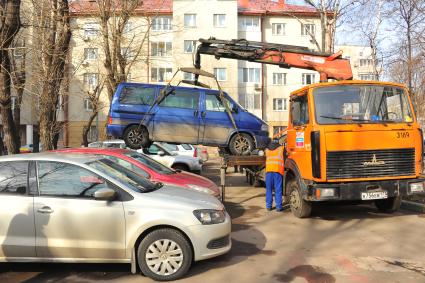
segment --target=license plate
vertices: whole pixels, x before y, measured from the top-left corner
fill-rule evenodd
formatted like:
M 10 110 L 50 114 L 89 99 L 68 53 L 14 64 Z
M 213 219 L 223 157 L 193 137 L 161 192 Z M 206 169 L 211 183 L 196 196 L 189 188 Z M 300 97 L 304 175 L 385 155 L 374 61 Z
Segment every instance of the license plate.
M 388 198 L 388 192 L 386 191 L 381 191 L 379 192 L 371 192 L 361 193 L 361 199 L 364 200 L 384 199 Z

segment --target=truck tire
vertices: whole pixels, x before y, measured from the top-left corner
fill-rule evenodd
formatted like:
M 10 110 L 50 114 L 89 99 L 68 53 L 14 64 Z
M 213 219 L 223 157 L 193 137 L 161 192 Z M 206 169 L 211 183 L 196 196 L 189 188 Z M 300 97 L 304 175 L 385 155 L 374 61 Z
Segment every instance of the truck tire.
M 137 251 L 137 260 L 142 273 L 154 280 L 159 281 L 166 281 L 179 279 L 188 271 L 192 263 L 193 257 L 193 253 L 189 241 L 179 232 L 173 229 L 167 228 L 151 231 L 141 242 Z
M 123 137 L 124 141 L 127 146 L 128 147 L 132 149 L 139 149 L 143 147 L 149 147 L 151 143 L 148 132 L 146 128 L 142 126 L 141 126 L 139 130 L 139 125 L 130 125 L 125 131 Z
M 289 198 L 289 202 L 291 210 L 294 216 L 298 217 L 299 218 L 305 218 L 310 216 L 312 209 L 312 204 L 309 202 L 305 201 L 302 197 L 301 189 L 300 188 L 298 182 L 294 179 L 293 179 L 288 182 L 287 187 L 288 185 L 288 190 L 290 193 Z
M 398 210 L 399 210 L 401 203 L 401 196 L 396 196 L 398 197 L 391 197 L 387 199 L 383 199 L 375 200 L 375 205 L 380 212 L 388 213 L 392 213 L 397 211 Z
M 239 134 L 235 134 L 231 139 L 229 143 L 229 149 L 232 155 L 249 155 L 254 148 L 254 142 L 253 138 L 249 135 L 245 133 L 241 133 Z

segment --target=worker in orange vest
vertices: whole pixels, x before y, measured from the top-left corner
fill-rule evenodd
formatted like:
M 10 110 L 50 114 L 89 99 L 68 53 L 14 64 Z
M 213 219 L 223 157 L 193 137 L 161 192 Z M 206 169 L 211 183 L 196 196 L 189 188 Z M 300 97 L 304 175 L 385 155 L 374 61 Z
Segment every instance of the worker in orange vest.
M 282 194 L 283 186 L 284 164 L 284 146 L 278 145 L 280 144 L 272 140 L 265 152 L 266 156 L 266 210 L 272 210 L 273 198 L 273 189 L 275 193 L 276 211 L 282 211 Z

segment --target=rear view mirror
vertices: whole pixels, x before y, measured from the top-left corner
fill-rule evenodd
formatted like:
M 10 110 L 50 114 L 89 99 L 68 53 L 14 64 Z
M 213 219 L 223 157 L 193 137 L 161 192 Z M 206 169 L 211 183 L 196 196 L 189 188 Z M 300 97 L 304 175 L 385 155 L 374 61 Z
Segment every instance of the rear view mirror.
M 236 115 L 239 111 L 239 108 L 235 105 L 233 105 L 232 108 L 232 112 L 236 113 Z
M 116 193 L 113 189 L 107 188 L 103 188 L 98 190 L 94 193 L 94 198 L 97 200 L 107 200 L 109 201 L 115 199 L 116 195 Z
M 156 153 L 160 156 L 164 156 L 165 154 L 165 152 L 163 151 L 159 151 Z

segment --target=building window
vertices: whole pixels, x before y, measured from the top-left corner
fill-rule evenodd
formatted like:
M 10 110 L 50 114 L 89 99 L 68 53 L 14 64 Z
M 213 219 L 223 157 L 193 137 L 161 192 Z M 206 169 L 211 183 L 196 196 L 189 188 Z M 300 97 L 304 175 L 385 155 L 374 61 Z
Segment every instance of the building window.
M 93 105 L 91 101 L 89 100 L 91 99 L 85 98 L 84 101 L 84 109 L 87 111 L 92 111 L 93 109 Z
M 90 126 L 90 128 L 87 135 L 87 139 L 89 143 L 92 142 L 94 142 L 98 140 L 98 131 L 96 126 Z M 85 127 L 84 127 L 85 129 L 87 128 Z
M 94 89 L 98 84 L 98 80 L 99 74 L 95 73 L 85 73 L 84 76 L 84 85 L 90 89 Z
M 121 55 L 127 60 L 133 60 L 135 56 L 133 50 L 132 51 L 130 47 L 122 47 L 121 50 Z
M 302 76 L 302 84 L 305 85 L 311 84 L 315 83 L 315 74 L 307 73 L 303 73 Z
M 301 24 L 301 35 L 313 35 L 314 37 L 315 33 L 315 25 L 313 24 Z
M 273 85 L 286 85 L 286 73 L 273 73 Z
M 359 74 L 360 78 L 360 80 L 376 80 L 376 78 L 374 74 L 372 73 L 369 73 L 365 74 Z
M 214 68 L 214 74 L 218 81 L 227 81 L 227 77 L 226 68 Z
M 287 99 L 285 98 L 277 98 L 273 99 L 273 110 L 276 111 L 286 111 L 287 109 Z
M 273 135 L 275 135 L 279 133 L 280 132 L 284 131 L 287 127 L 285 126 L 273 126 Z
M 153 31 L 171 31 L 172 29 L 172 21 L 170 17 L 156 17 L 152 19 L 152 24 L 151 26 Z
M 183 79 L 185 80 L 194 81 L 195 79 L 195 75 L 193 73 L 183 72 Z
M 238 99 L 240 104 L 245 108 L 249 110 L 260 110 L 261 108 L 261 94 L 259 93 L 239 93 L 239 95 Z
M 85 48 L 84 51 L 84 60 L 96 60 L 98 57 L 98 48 Z
M 196 27 L 196 14 L 184 14 L 184 27 Z
M 24 57 L 25 53 L 25 40 L 21 38 L 19 40 L 18 38 L 13 46 L 13 55 L 15 58 L 16 59 L 21 59 Z
M 153 67 L 152 69 L 151 67 L 151 81 L 154 82 L 165 82 L 170 80 L 172 76 L 172 68 L 166 68 L 162 67 L 158 68 L 157 67 Z
M 172 54 L 172 42 L 152 42 L 151 45 L 151 56 L 159 56 L 157 57 L 171 56 Z
M 124 27 L 123 31 L 124 35 L 126 33 L 130 33 L 128 32 L 132 31 L 132 24 L 131 22 L 127 22 Z
M 214 27 L 225 27 L 226 25 L 226 14 L 214 14 L 213 17 L 213 21 Z
M 373 60 L 371 59 L 360 59 L 359 62 L 360 66 L 372 66 L 373 64 Z
M 272 34 L 275 35 L 285 35 L 285 24 L 283 23 L 273 23 L 272 26 Z
M 239 68 L 239 72 L 238 76 L 239 78 L 239 82 L 246 83 L 259 83 L 260 81 L 260 68 Z
M 246 32 L 255 31 L 260 31 L 260 18 L 258 17 L 243 17 L 239 18 L 239 29 L 242 31 L 248 31 Z
M 184 53 L 193 53 L 195 48 L 196 44 L 197 41 L 195 40 L 184 40 Z
M 63 96 L 61 95 L 58 96 L 58 100 L 57 104 L 56 109 L 59 111 L 63 110 Z
M 84 24 L 84 37 L 89 38 L 98 36 L 100 31 L 100 25 L 97 23 L 88 23 Z

